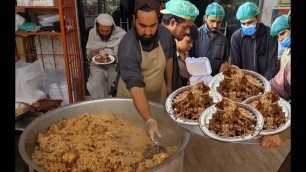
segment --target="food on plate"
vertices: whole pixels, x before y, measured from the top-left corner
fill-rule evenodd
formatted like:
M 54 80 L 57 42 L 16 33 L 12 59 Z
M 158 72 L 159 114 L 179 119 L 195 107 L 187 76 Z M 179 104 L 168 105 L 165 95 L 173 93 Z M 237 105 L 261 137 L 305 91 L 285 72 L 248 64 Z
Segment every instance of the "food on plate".
M 159 164 L 172 154 L 179 146 L 167 147 L 167 152 L 163 152 L 156 154 L 150 159 L 145 158 L 143 154 L 150 147 L 154 145 L 144 130 L 137 128 L 121 119 L 109 114 L 84 114 L 75 118 L 65 119 L 51 126 L 47 132 L 39 133 L 37 139 L 38 145 L 32 154 L 32 158 L 35 163 L 47 171 L 132 171 L 143 171 Z
M 31 110 L 31 106 L 27 103 L 23 102 L 15 102 L 15 119 L 17 119 L 21 117 Z
M 204 82 L 199 82 L 193 86 L 177 95 L 173 100 L 172 105 L 174 112 L 175 117 L 176 117 L 183 120 L 198 120 L 202 112 L 208 107 L 214 104 L 213 99 L 209 94 L 210 88 L 211 87 L 207 86 Z
M 220 136 L 232 137 L 241 136 L 241 137 L 252 134 L 254 133 L 254 129 L 256 125 L 257 121 L 257 120 L 251 111 L 242 107 L 237 107 L 234 102 L 230 99 L 225 97 L 223 97 L 223 99 L 215 105 L 215 106 L 217 110 L 212 116 L 212 117 L 209 121 L 209 125 L 208 129 L 213 132 Z
M 263 130 L 273 130 L 278 128 L 286 123 L 286 119 L 285 114 L 282 110 L 282 107 L 278 104 L 279 98 L 278 96 L 271 91 L 270 91 L 263 94 L 260 99 L 252 101 L 253 102 L 247 103 L 259 111 L 260 111 L 264 118 L 264 125 Z
M 97 55 L 99 56 L 95 57 L 95 62 L 98 63 L 107 63 L 111 62 L 112 59 L 110 58 L 108 54 L 100 54 L 102 55 Z
M 217 90 L 222 96 L 227 97 L 237 102 L 241 102 L 246 99 L 253 96 L 260 94 L 264 92 L 264 88 L 263 84 L 259 79 L 252 75 L 244 72 L 237 67 L 238 66 L 231 65 L 227 70 L 223 72 L 224 78 L 224 80 L 222 80 L 217 88 Z
M 25 108 L 16 108 L 15 111 L 15 116 L 18 116 L 23 114 L 27 111 L 26 110 Z

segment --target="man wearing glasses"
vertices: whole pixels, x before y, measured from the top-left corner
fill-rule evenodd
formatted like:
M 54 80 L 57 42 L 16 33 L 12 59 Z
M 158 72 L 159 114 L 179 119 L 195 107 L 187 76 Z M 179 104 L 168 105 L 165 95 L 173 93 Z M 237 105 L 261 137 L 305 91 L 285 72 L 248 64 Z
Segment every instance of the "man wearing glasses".
M 258 21 L 258 8 L 255 4 L 250 2 L 246 2 L 239 7 L 235 17 L 240 21 L 241 25 L 241 29 L 235 31 L 231 38 L 230 59 L 230 64 L 235 65 L 242 69 L 250 70 L 258 73 L 262 75 L 269 80 L 275 76 L 277 67 L 277 56 L 278 44 L 277 39 L 270 35 L 270 28 L 266 26 Z

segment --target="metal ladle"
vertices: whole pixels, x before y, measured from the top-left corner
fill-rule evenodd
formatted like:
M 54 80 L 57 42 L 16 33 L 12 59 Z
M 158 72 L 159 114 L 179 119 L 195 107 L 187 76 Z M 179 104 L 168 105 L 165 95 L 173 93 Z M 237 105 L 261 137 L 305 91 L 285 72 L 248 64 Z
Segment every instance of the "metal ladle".
M 143 156 L 147 159 L 152 159 L 154 155 L 161 153 L 167 153 L 167 151 L 165 147 L 160 145 L 162 144 L 157 140 L 155 140 L 154 143 L 153 147 L 149 147 L 148 150 L 147 148 L 143 154 Z

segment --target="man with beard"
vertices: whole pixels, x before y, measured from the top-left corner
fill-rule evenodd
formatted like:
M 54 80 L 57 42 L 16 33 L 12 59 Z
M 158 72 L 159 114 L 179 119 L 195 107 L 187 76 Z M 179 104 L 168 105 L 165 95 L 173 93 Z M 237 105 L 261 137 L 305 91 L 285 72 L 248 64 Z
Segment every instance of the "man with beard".
M 191 3 L 187 0 L 171 0 L 167 2 L 165 6 L 166 8 L 160 11 L 163 15 L 162 22 L 162 24 L 168 28 L 174 38 L 179 41 L 183 40 L 184 37 L 190 34 L 190 28 L 198 15 L 199 15 L 199 11 L 195 5 Z M 182 87 L 182 80 L 181 82 L 178 60 L 176 52 L 176 44 L 174 40 L 173 45 L 174 49 L 173 54 L 173 67 L 172 86 L 172 90 L 175 90 L 181 87 Z
M 199 34 L 199 38 L 195 41 L 194 45 L 195 49 L 195 57 L 207 57 L 209 60 L 211 65 L 212 71 L 211 75 L 213 76 L 227 69 L 229 56 L 229 52 L 228 43 L 225 35 L 220 32 L 219 29 L 222 23 L 222 21 L 225 15 L 225 12 L 222 6 L 215 2 L 207 6 L 205 14 L 203 17 L 204 24 L 198 30 Z
M 92 98 L 101 98 L 109 96 L 109 91 L 112 85 L 116 78 L 117 74 L 115 68 L 116 63 L 104 65 L 98 65 L 92 63 L 92 59 L 95 55 L 100 54 L 107 54 L 112 55 L 116 58 L 118 51 L 118 47 L 121 40 L 126 33 L 123 29 L 115 25 L 113 18 L 108 14 L 100 14 L 95 21 L 95 26 L 90 30 L 88 40 L 86 47 L 87 51 L 87 56 L 90 63 L 90 73 L 87 84 L 86 82 L 88 92 L 89 92 Z
M 172 44 L 173 40 L 170 32 L 164 26 L 160 25 L 158 19 L 160 8 L 160 4 L 154 0 L 135 0 L 133 20 L 134 26 L 123 38 L 119 46 L 119 54 L 118 52 L 119 63 L 116 69 L 120 76 L 118 85 L 117 94 L 118 97 L 131 97 L 137 110 L 146 122 L 150 138 L 154 141 L 156 137 L 161 137 L 156 120 L 154 119 L 150 109 L 148 101 L 154 101 L 164 104 L 167 96 L 172 92 L 171 86 L 172 76 L 172 56 L 173 46 Z

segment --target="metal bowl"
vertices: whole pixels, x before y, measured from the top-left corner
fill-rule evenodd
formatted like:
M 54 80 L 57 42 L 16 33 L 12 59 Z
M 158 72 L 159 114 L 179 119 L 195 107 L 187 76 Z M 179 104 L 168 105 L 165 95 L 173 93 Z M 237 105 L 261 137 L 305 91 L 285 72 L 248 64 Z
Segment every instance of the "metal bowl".
M 22 117 L 28 113 L 31 109 L 31 105 L 27 104 L 29 103 L 21 102 L 15 102 L 15 120 L 16 120 Z
M 193 125 L 199 125 L 199 124 L 198 120 L 193 120 L 181 119 L 177 117 L 176 116 L 174 110 L 172 106 L 173 99 L 181 93 L 185 91 L 186 90 L 190 89 L 193 86 L 186 86 L 181 88 L 180 88 L 176 90 L 167 97 L 165 105 L 166 110 L 169 116 L 175 121 L 180 124 Z M 218 91 L 214 90 L 210 90 L 209 93 L 209 97 L 210 95 L 213 99 L 213 102 L 216 103 L 222 100 L 222 96 Z
M 273 130 L 263 130 L 259 133 L 262 135 L 273 135 L 281 132 L 287 129 L 291 124 L 291 107 L 290 103 L 289 103 L 285 100 L 280 97 L 279 98 L 278 104 L 282 109 L 282 110 L 285 114 L 286 119 L 286 123 L 283 125 Z M 245 104 L 251 103 L 251 102 L 255 100 L 259 100 L 262 96 L 263 95 L 258 95 L 249 98 L 242 102 Z
M 246 74 L 250 75 L 258 79 L 262 82 L 264 88 L 264 92 L 272 91 L 271 90 L 271 86 L 269 82 L 266 78 L 259 74 L 253 71 L 242 69 L 240 70 L 242 71 Z M 216 91 L 220 84 L 220 82 L 224 80 L 224 76 L 222 71 L 221 73 L 220 73 L 216 75 L 209 81 L 208 86 L 212 89 Z
M 37 144 L 37 139 L 38 133 L 44 132 L 48 130 L 50 126 L 64 119 L 68 118 L 77 117 L 85 113 L 100 114 L 112 114 L 117 117 L 126 121 L 136 127 L 147 130 L 144 120 L 138 113 L 133 103 L 132 99 L 118 98 L 109 98 L 105 99 L 88 100 L 62 106 L 53 110 L 49 111 L 35 120 L 27 126 L 21 135 L 19 140 L 18 147 L 21 157 L 29 166 L 31 168 L 39 172 L 45 171 L 33 162 L 31 156 Z M 157 121 L 163 137 L 159 140 L 165 147 L 177 145 L 179 146 L 176 152 L 171 155 L 161 163 L 147 170 L 149 171 L 175 171 L 182 172 L 183 170 L 184 149 L 188 142 L 190 134 L 185 130 L 174 122 L 165 112 L 164 106 L 153 102 L 149 102 L 150 108 L 153 116 Z
M 251 134 L 243 136 L 239 136 L 231 137 L 221 136 L 209 130 L 209 122 L 213 115 L 217 110 L 217 108 L 213 105 L 206 109 L 201 115 L 199 119 L 200 127 L 200 128 L 204 134 L 205 134 L 211 138 L 217 140 L 225 142 L 239 142 L 248 140 L 253 138 L 260 133 L 263 127 L 264 121 L 264 120 L 260 112 L 254 108 L 249 105 L 244 104 L 242 103 L 234 102 L 237 107 L 241 107 L 246 109 L 252 112 L 252 114 L 256 119 L 257 121 L 253 131 Z

